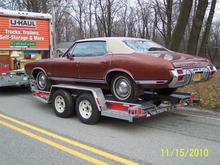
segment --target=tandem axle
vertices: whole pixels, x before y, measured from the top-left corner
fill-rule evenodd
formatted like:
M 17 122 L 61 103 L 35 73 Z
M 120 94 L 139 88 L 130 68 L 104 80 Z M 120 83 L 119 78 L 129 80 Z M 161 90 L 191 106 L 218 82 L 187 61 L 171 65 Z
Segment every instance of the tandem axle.
M 96 124 L 99 120 L 100 116 L 105 116 L 125 120 L 132 122 L 136 119 L 145 118 L 145 119 L 163 112 L 168 111 L 174 109 L 178 106 L 183 106 L 191 104 L 195 102 L 194 96 L 189 93 L 179 93 L 177 92 L 169 96 L 159 95 L 153 92 L 145 92 L 143 96 L 135 103 L 120 102 L 115 100 L 111 95 L 104 95 L 101 89 L 99 88 L 88 87 L 84 86 L 68 85 L 58 84 L 60 85 L 52 85 L 50 91 L 40 91 L 32 84 L 32 95 L 41 102 L 53 105 L 54 109 L 56 115 L 64 118 L 69 117 L 76 113 L 79 118 L 83 123 L 90 124 Z

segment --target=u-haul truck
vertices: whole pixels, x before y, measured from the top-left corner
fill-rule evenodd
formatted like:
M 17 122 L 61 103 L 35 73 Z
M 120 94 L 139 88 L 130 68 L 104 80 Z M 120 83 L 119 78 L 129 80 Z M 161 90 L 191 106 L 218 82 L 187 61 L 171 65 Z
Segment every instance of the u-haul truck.
M 29 80 L 27 76 L 24 71 L 24 67 L 26 63 L 36 60 L 44 58 L 49 58 L 53 47 L 52 26 L 52 18 L 50 14 L 46 14 L 20 11 L 4 10 L 0 9 L 0 87 L 7 86 L 29 86 Z

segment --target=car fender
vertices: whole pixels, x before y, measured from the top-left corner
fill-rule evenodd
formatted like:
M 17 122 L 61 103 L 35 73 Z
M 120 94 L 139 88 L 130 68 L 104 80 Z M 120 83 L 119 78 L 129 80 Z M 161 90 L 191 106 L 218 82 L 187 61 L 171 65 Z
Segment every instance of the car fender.
M 128 71 L 124 69 L 118 68 L 113 68 L 115 69 L 108 70 L 105 75 L 104 79 L 107 83 L 107 76 L 112 72 L 123 72 L 130 76 L 134 81 L 134 78 L 132 74 Z
M 45 70 L 41 67 L 34 67 L 31 72 L 31 76 L 33 76 L 34 71 L 39 70 L 43 71 L 46 76 L 48 77 L 48 76 Z

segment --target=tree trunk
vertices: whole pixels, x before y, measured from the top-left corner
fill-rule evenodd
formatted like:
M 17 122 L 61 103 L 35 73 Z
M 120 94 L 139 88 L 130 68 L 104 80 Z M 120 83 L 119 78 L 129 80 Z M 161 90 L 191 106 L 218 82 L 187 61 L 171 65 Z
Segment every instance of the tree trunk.
M 197 54 L 197 50 L 198 42 L 201 30 L 203 23 L 204 18 L 208 4 L 208 0 L 199 0 L 198 5 L 196 12 L 196 14 L 193 20 L 192 28 L 190 33 L 190 37 L 188 41 L 188 45 L 187 52 L 190 54 L 196 55 Z
M 112 29 L 112 2 L 109 0 L 107 0 L 107 36 L 105 37 L 111 37 Z
M 153 29 L 152 28 L 153 32 L 152 31 L 153 35 L 152 33 L 152 39 L 153 41 L 156 40 L 156 30 L 158 21 L 157 16 L 157 9 L 158 8 L 154 7 L 154 16 Z
M 93 30 L 92 27 L 92 6 L 93 0 L 90 0 L 89 5 L 89 36 L 91 39 Z
M 215 10 L 216 4 L 216 0 L 212 0 L 211 7 L 209 13 L 209 15 L 207 20 L 205 29 L 203 33 L 202 40 L 200 48 L 199 53 L 200 56 L 205 57 L 207 45 L 208 40 L 210 31 L 213 18 Z
M 42 11 L 43 13 L 47 13 L 48 11 L 47 0 L 42 0 Z
M 182 4 L 181 5 L 180 14 L 178 18 L 177 23 L 176 25 L 173 33 L 171 39 L 169 46 L 170 49 L 176 51 L 178 51 L 181 41 L 184 35 L 185 29 L 187 25 L 191 10 L 193 1 L 191 0 L 183 0 Z
M 173 0 L 166 0 L 167 5 L 166 9 L 167 23 L 167 32 L 165 42 L 165 44 L 167 47 L 171 39 L 172 31 L 172 12 L 173 4 Z

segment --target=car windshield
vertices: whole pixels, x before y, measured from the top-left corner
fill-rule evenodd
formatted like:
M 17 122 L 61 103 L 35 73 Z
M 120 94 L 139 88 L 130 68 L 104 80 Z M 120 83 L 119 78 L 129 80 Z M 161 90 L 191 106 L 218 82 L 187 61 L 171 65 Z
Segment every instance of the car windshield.
M 141 52 L 156 51 L 167 51 L 167 49 L 160 45 L 152 41 L 142 40 L 124 40 L 123 42 L 129 47 L 135 51 L 137 52 Z

